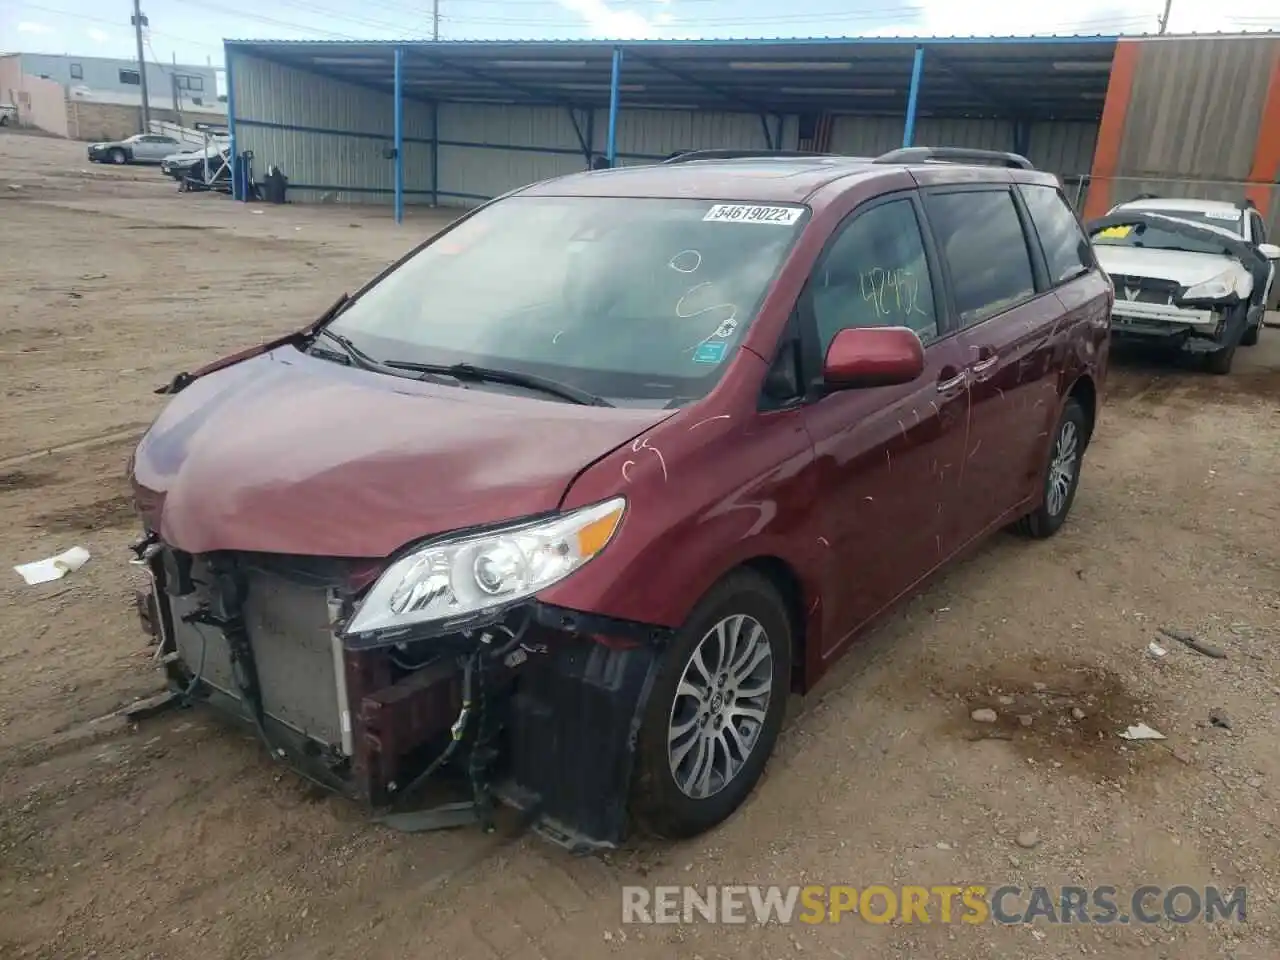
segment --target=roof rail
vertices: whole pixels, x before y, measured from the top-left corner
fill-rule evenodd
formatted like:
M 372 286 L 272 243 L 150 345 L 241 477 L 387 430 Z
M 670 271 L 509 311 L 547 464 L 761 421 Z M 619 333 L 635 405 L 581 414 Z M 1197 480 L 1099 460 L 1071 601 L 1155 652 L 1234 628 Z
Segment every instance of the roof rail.
M 877 157 L 873 162 L 880 164 L 902 164 L 936 162 L 970 163 L 977 164 L 992 164 L 1028 170 L 1036 169 L 1026 157 L 1014 153 L 961 147 L 930 147 L 922 146 L 896 149 Z
M 709 149 L 707 150 L 693 150 L 674 154 L 661 162 L 666 164 L 705 160 L 718 160 L 760 158 L 807 158 L 828 157 L 833 155 L 815 152 L 736 149 Z

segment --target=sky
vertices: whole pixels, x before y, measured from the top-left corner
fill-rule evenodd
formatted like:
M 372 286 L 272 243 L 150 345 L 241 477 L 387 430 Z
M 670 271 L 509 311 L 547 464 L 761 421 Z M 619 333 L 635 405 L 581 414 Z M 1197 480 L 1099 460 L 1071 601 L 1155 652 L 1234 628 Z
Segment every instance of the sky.
M 1155 33 L 1166 0 L 1072 0 L 1066 3 L 1038 3 L 1034 0 L 697 0 L 438 0 L 440 39 L 696 38 L 701 37 L 1028 35 L 1054 33 Z M 160 62 L 222 65 L 222 38 L 297 39 L 383 39 L 430 38 L 433 24 L 432 0 L 275 0 L 268 4 L 240 0 L 142 0 L 148 21 L 147 56 Z M 6 0 L 0 6 L 0 50 L 116 57 L 136 57 L 128 0 Z M 1280 31 L 1280 0 L 1172 0 L 1169 33 Z

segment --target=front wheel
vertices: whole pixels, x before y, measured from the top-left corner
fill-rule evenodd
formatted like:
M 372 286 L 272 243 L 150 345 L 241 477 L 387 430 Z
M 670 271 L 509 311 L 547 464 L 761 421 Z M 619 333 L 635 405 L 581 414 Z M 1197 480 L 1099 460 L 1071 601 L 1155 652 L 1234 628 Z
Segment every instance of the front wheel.
M 793 630 L 789 610 L 771 581 L 754 571 L 742 570 L 729 575 L 702 600 L 666 651 L 646 707 L 637 749 L 637 771 L 632 791 L 631 812 L 642 829 L 667 840 L 691 837 L 718 825 L 738 809 L 755 787 L 772 752 L 782 724 L 789 687 Z
M 1088 418 L 1077 400 L 1072 398 L 1067 401 L 1058 425 L 1044 479 L 1043 501 L 1037 509 L 1021 519 L 1016 526 L 1018 532 L 1037 539 L 1049 538 L 1059 530 L 1069 514 L 1078 486 L 1084 451 L 1088 441 Z
M 1208 354 L 1205 363 L 1206 370 L 1211 374 L 1221 376 L 1228 375 L 1232 370 L 1237 344 L 1232 344 Z
M 111 149 L 109 156 L 110 162 L 116 165 L 122 165 L 126 162 L 127 158 L 124 150 L 117 148 L 112 150 Z
M 1263 317 L 1260 315 L 1258 322 L 1246 329 L 1241 341 L 1241 345 L 1246 346 L 1255 346 L 1259 341 L 1263 324 Z

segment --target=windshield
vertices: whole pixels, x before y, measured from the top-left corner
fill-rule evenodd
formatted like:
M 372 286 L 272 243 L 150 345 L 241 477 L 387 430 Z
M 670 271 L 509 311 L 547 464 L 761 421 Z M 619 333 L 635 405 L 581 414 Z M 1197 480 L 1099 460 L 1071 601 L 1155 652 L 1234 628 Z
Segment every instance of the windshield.
M 1154 249 L 1207 254 L 1220 256 L 1231 253 L 1226 246 L 1227 238 L 1223 236 L 1223 242 L 1218 242 L 1208 236 L 1195 235 L 1160 226 L 1155 220 L 1107 227 L 1093 234 L 1090 241 L 1096 246 L 1109 246 Z
M 330 326 L 375 359 L 438 364 L 466 363 L 548 377 L 610 400 L 660 405 L 699 398 L 713 386 L 743 335 L 806 220 L 806 207 L 689 200 L 574 197 L 514 197 L 484 208 L 430 244 L 356 299 Z

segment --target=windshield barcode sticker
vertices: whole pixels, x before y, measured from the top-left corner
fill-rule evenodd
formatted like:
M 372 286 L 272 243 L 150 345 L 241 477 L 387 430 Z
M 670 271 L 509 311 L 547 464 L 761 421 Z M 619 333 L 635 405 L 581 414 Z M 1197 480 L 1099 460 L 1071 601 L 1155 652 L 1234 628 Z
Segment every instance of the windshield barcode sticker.
M 1239 211 L 1205 210 L 1202 215 L 1208 219 L 1225 221 L 1226 222 L 1239 222 L 1241 215 Z
M 796 207 L 751 205 L 745 204 L 717 204 L 710 209 L 703 218 L 704 222 L 758 223 L 787 226 L 795 224 L 803 213 L 803 209 Z

